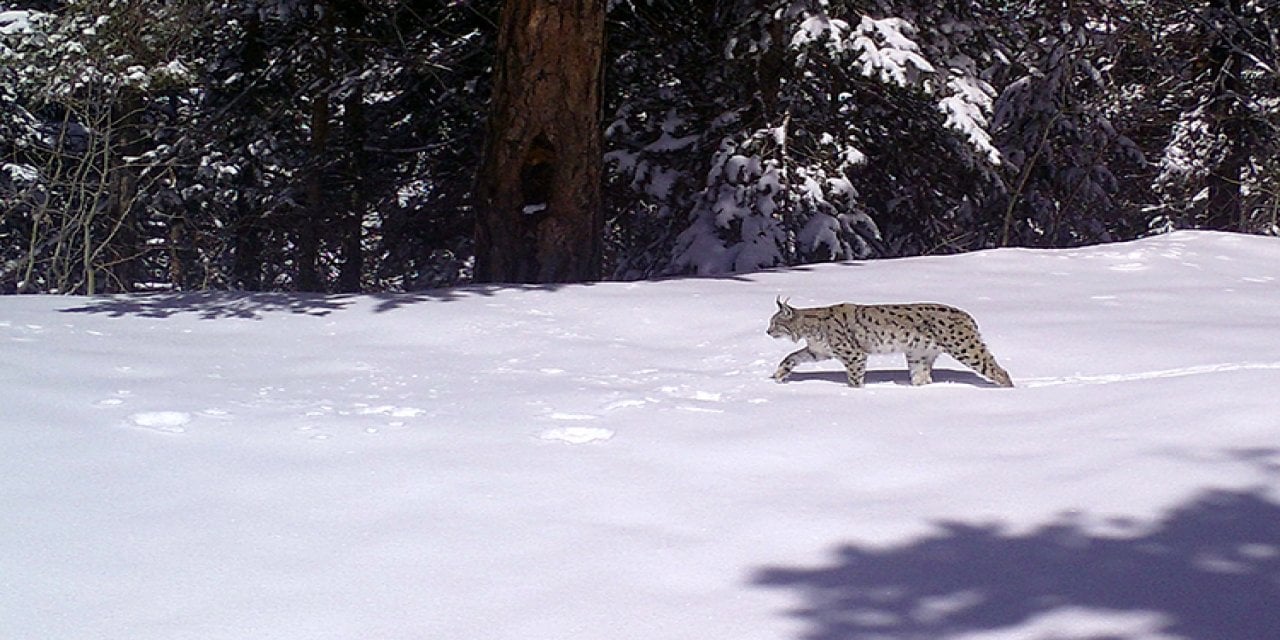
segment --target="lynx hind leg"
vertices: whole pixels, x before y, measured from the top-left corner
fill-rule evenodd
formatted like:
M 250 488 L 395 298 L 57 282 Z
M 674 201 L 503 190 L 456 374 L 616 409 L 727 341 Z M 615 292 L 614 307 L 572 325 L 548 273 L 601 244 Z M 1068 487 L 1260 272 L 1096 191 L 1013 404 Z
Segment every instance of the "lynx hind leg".
M 1014 387 L 1014 384 L 1008 372 L 997 363 L 994 357 L 988 350 L 984 349 L 986 366 L 982 374 L 987 377 L 1001 387 Z
M 910 381 L 913 386 L 920 386 L 932 383 L 932 370 L 934 363 L 939 355 L 939 351 L 923 351 L 921 352 L 908 352 L 906 355 L 907 364 L 910 375 Z
M 999 365 L 985 344 L 978 340 L 970 344 L 947 352 L 955 359 L 1001 387 L 1014 387 L 1013 383 L 1007 371 Z
M 944 332 L 937 336 L 939 344 L 945 352 L 962 364 L 972 369 L 984 377 L 1002 387 L 1010 387 L 1014 386 L 1010 376 L 997 362 L 981 338 L 976 322 L 969 314 L 958 309 L 951 332 Z

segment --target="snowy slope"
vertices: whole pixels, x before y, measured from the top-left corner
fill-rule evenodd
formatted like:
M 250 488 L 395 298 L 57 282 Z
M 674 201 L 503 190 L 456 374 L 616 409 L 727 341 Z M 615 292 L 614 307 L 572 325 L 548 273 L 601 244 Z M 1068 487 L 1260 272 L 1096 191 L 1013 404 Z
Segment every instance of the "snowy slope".
M 16 639 L 665 639 L 1264 640 L 1280 633 L 1280 240 L 1182 231 L 1133 243 L 1057 251 L 1001 250 L 956 256 L 828 265 L 728 278 L 550 287 L 485 287 L 397 296 L 176 295 L 114 298 L 0 297 L 0 637 Z M 941 301 L 969 309 L 1018 388 L 996 389 L 944 356 L 931 386 L 912 388 L 899 358 L 873 358 L 867 389 L 850 389 L 835 362 L 804 367 L 785 385 L 768 379 L 778 360 L 793 348 L 763 334 L 777 294 L 800 307 L 838 302 Z

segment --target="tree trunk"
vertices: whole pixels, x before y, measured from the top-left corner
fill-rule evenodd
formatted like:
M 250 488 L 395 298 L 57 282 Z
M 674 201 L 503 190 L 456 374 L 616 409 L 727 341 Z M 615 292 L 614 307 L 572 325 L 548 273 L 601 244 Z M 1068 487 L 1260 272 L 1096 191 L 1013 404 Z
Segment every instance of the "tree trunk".
M 306 292 L 324 292 L 324 282 L 320 272 L 319 256 L 322 229 L 330 222 L 330 195 L 326 183 L 326 174 L 330 165 L 327 159 L 331 118 L 331 88 L 327 86 L 332 69 L 331 48 L 334 38 L 334 22 L 332 13 L 327 7 L 317 28 L 319 53 L 317 74 L 319 81 L 312 96 L 310 119 L 310 151 L 305 188 L 307 204 L 299 219 L 297 241 L 298 245 L 296 290 Z
M 255 186 L 261 183 L 256 163 L 248 163 L 237 177 L 240 187 L 234 197 L 234 208 L 231 214 L 233 222 L 232 226 L 233 258 L 230 280 L 232 288 L 247 291 L 261 291 L 263 287 L 263 217 L 258 204 L 252 196 Z M 256 13 L 246 19 L 243 52 L 243 64 L 248 76 L 257 77 L 266 66 L 266 55 L 261 33 L 261 23 Z M 263 116 L 256 100 L 248 100 L 244 109 L 249 118 L 259 118 Z
M 257 181 L 257 172 L 253 165 L 248 165 L 238 178 L 243 187 L 235 198 L 233 233 L 234 255 L 231 278 L 232 288 L 248 291 L 259 291 L 263 290 L 262 275 L 262 239 L 261 216 L 256 210 L 257 203 L 248 195 Z
M 298 236 L 297 277 L 296 290 L 306 292 L 323 292 L 323 284 L 319 270 L 319 255 L 320 229 L 328 217 L 329 204 L 327 200 L 324 181 L 325 165 L 324 158 L 327 145 L 330 114 L 329 97 L 326 89 L 319 89 L 313 99 L 311 117 L 311 160 L 309 164 L 306 187 L 307 203 L 299 219 Z
M 103 246 L 95 249 L 95 263 L 88 268 L 95 271 L 100 263 L 106 266 L 105 273 L 110 276 L 99 291 L 87 290 L 89 294 L 104 292 L 129 292 L 146 277 L 142 264 L 144 253 L 141 230 L 141 220 L 135 204 L 138 196 L 138 170 L 124 159 L 139 156 L 142 151 L 141 143 L 143 139 L 142 122 L 143 97 L 137 90 L 127 89 L 121 92 L 117 103 L 110 108 L 108 123 L 111 143 L 104 151 L 110 165 L 108 172 L 106 217 L 109 225 Z M 93 283 L 95 278 L 89 277 L 86 282 Z
M 477 183 L 476 280 L 484 282 L 561 282 L 591 280 L 600 276 L 603 237 L 603 218 L 600 203 L 602 153 L 600 120 L 605 0 L 507 0 L 502 10 L 486 149 Z
M 1247 131 L 1243 106 L 1240 102 L 1243 88 L 1240 75 L 1244 62 L 1243 54 L 1230 40 L 1234 31 L 1235 17 L 1240 15 L 1240 0 L 1215 0 L 1211 3 L 1215 10 L 1213 19 L 1218 28 L 1212 36 L 1216 41 L 1209 51 L 1209 58 L 1215 72 L 1209 110 L 1215 127 L 1226 145 L 1221 161 L 1208 175 L 1208 197 L 1202 226 L 1209 229 L 1244 231 L 1246 226 L 1242 206 L 1242 188 L 1243 172 L 1247 163 L 1249 143 L 1245 138 Z M 1230 12 L 1230 18 L 1223 16 L 1225 12 Z
M 344 125 L 347 131 L 348 147 L 347 172 L 349 194 L 348 209 L 345 214 L 341 230 L 342 261 L 338 276 L 337 290 L 341 293 L 358 293 L 361 289 L 361 277 L 363 265 L 363 225 L 366 206 L 364 183 L 364 173 L 366 169 L 364 146 L 366 135 L 363 107 L 364 95 L 362 88 L 356 87 L 345 102 Z

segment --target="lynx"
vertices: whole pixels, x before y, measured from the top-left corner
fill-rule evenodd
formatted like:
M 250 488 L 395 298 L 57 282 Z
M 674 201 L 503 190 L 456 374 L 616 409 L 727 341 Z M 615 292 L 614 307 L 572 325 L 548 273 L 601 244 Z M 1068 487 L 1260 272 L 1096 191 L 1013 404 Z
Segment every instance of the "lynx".
M 1005 387 L 1014 386 L 1010 376 L 996 361 L 981 338 L 975 321 L 968 313 L 950 306 L 932 303 L 861 305 L 847 303 L 815 308 L 795 308 L 778 298 L 778 310 L 771 319 L 768 335 L 775 338 L 788 338 L 796 342 L 807 340 L 807 346 L 783 358 L 772 378 L 782 383 L 797 364 L 836 358 L 846 366 L 849 384 L 854 387 L 863 387 L 868 354 L 905 353 L 912 386 L 932 382 L 932 366 L 940 353 L 946 353 L 996 384 Z

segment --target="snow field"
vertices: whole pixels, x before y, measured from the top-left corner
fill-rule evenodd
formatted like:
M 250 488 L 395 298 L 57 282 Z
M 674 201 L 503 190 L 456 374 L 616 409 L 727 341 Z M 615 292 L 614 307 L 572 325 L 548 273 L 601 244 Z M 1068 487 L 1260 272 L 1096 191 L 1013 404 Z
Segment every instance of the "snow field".
M 1256 640 L 1280 620 L 1280 413 L 1274 391 L 1280 381 L 1280 244 L 1275 239 L 1185 232 L 1125 244 L 1056 251 L 1000 250 L 958 256 L 826 265 L 726 278 L 546 287 L 484 287 L 393 296 L 178 295 L 98 298 L 0 297 L 0 344 L 9 366 L 0 392 L 0 511 L 0 627 L 11 638 L 203 638 L 734 639 L 844 638 Z M 873 357 L 865 390 L 849 389 L 835 361 L 800 368 L 786 385 L 768 379 L 778 361 L 793 348 L 764 334 L 777 294 L 801 305 L 937 300 L 969 310 L 1018 388 L 998 389 L 944 356 L 929 387 L 910 387 L 901 357 Z

